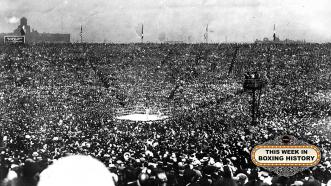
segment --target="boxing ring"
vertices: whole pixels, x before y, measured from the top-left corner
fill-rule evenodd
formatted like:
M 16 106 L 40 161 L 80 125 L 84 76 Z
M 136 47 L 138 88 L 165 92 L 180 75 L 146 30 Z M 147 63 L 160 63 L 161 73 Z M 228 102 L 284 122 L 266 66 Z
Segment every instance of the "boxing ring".
M 117 116 L 116 119 L 121 120 L 139 121 L 153 121 L 164 120 L 169 118 L 169 116 L 162 116 L 150 114 L 128 114 L 130 115 Z
M 115 118 L 118 120 L 137 121 L 143 122 L 154 121 L 159 121 L 168 119 L 170 116 L 169 117 L 169 112 L 165 109 L 160 109 L 156 110 L 150 109 L 142 109 L 136 110 L 138 109 L 131 110 L 133 109 L 130 109 L 126 110 L 118 111 Z

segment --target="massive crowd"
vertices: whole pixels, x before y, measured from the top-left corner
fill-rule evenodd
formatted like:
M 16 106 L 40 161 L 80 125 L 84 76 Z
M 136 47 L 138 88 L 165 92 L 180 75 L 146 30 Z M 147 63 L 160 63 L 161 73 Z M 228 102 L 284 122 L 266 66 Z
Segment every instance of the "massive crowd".
M 6 46 L 1 48 L 0 58 L 1 90 L 0 94 L 3 147 L 1 151 L 1 179 L 9 181 L 7 177 L 15 170 L 18 176 L 27 177 L 33 175 L 26 172 L 40 172 L 55 160 L 70 154 L 81 154 L 93 156 L 103 162 L 115 176 L 116 185 L 282 185 L 325 184 L 331 179 L 330 128 L 331 119 L 330 92 L 331 46 L 315 44 L 285 45 L 244 44 L 240 45 L 228 44 L 175 44 L 60 44 L 22 46 Z M 320 165 L 289 178 L 281 177 L 254 166 L 250 159 L 250 152 L 254 146 L 283 134 L 290 134 L 319 147 L 322 151 L 322 160 Z M 251 98 L 249 94 L 243 91 L 242 84 L 245 72 L 259 72 L 262 78 L 267 84 L 259 94 L 259 118 L 255 127 L 251 126 L 250 107 Z M 140 122 L 118 121 L 115 116 L 125 110 L 135 111 L 136 107 L 151 108 L 155 110 L 168 110 L 169 119 L 155 122 Z M 33 161 L 33 170 L 26 168 Z

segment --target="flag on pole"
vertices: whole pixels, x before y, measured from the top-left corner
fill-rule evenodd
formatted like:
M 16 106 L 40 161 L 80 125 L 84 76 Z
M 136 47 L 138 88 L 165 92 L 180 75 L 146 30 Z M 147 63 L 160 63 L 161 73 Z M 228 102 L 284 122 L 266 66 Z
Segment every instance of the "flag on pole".
M 208 23 L 206 27 L 206 33 L 205 31 L 204 38 L 205 40 L 208 44 Z

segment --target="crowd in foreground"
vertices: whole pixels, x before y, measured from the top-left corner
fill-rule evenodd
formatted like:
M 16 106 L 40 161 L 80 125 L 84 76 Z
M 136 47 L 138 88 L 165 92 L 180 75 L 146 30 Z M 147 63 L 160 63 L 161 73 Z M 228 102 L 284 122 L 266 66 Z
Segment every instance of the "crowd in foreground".
M 38 181 L 37 173 L 41 172 L 59 158 L 73 154 L 81 154 L 95 157 L 108 167 L 117 185 L 237 185 L 314 185 L 327 184 L 331 178 L 331 146 L 326 126 L 331 121 L 322 117 L 330 117 L 330 106 L 327 98 L 315 100 L 315 93 L 327 93 L 330 83 L 326 81 L 325 71 L 330 67 L 330 45 L 261 46 L 257 45 L 241 46 L 241 53 L 236 58 L 240 63 L 233 68 L 233 75 L 223 83 L 224 75 L 228 73 L 227 62 L 232 60 L 231 52 L 235 46 L 229 45 L 152 45 L 143 45 L 46 45 L 26 46 L 6 51 L 1 60 L 1 83 L 5 88 L 1 93 L 3 136 L 4 147 L 1 151 L 1 177 L 5 185 L 13 183 L 11 179 L 18 177 L 25 183 L 33 185 Z M 253 165 L 250 159 L 250 152 L 254 146 L 283 134 L 289 134 L 319 147 L 322 152 L 321 164 L 289 178 L 278 176 Z M 255 127 L 251 127 L 248 95 L 239 91 L 241 69 L 251 66 L 258 68 L 264 72 L 268 84 L 261 97 L 260 119 Z M 154 122 L 133 122 L 116 120 L 113 114 L 114 107 L 131 107 L 136 105 L 137 100 L 146 103 L 150 107 L 164 107 L 165 99 L 173 105 L 170 119 Z M 326 123 L 319 123 L 323 118 Z

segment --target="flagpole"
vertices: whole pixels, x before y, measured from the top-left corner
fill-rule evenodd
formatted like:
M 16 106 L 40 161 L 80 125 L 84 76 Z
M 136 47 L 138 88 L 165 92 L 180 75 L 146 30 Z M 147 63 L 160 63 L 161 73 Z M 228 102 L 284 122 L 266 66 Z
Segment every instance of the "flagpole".
M 208 43 L 208 33 L 209 35 L 208 30 L 208 25 L 207 23 L 206 32 L 206 43 Z
M 144 28 L 142 23 L 141 36 L 141 42 L 143 43 L 144 34 L 143 29 Z
M 207 23 L 206 30 L 206 31 L 204 35 L 205 41 L 207 44 L 208 42 L 208 31 L 209 33 L 208 29 L 208 25 Z
M 63 15 L 61 15 L 61 33 L 63 33 Z
M 81 43 L 83 43 L 83 39 L 82 35 L 83 33 L 82 28 L 82 24 L 81 26 L 80 37 Z
M 274 29 L 273 32 L 274 30 L 273 37 L 273 41 L 277 40 L 276 39 L 276 34 L 275 27 L 275 23 L 274 25 Z

